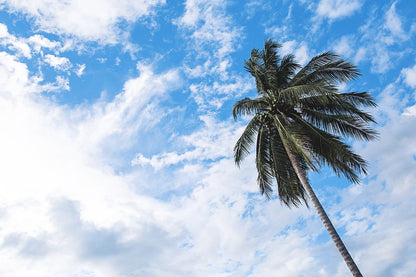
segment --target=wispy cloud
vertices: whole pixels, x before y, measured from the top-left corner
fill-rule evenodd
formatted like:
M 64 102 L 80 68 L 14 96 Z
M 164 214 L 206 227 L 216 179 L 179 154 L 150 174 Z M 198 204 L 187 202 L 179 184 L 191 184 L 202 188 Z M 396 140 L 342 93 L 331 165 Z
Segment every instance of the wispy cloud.
M 64 57 L 60 57 L 49 54 L 48 54 L 46 55 L 45 56 L 45 62 L 51 66 L 55 69 L 62 71 L 66 71 L 72 67 L 72 65 L 68 58 Z
M 359 0 L 350 1 L 338 0 L 333 1 L 329 0 L 320 0 L 316 9 L 316 15 L 322 17 L 326 17 L 333 20 L 351 15 L 362 7 L 362 2 Z
M 398 37 L 402 39 L 405 39 L 409 37 L 405 34 L 405 32 L 402 26 L 402 22 L 399 16 L 396 11 L 396 2 L 394 2 L 386 14 L 386 20 L 385 25 L 392 35 Z
M 405 83 L 412 88 L 415 88 L 416 86 L 416 65 L 411 68 L 406 68 L 402 69 L 402 73 L 404 77 Z
M 333 46 L 335 50 L 348 57 L 352 57 L 355 63 L 360 63 L 366 61 L 370 61 L 372 71 L 378 73 L 384 73 L 391 69 L 396 61 L 412 51 L 405 42 L 410 38 L 411 32 L 411 22 L 407 22 L 405 27 L 396 11 L 395 7 L 396 3 L 393 3 L 386 12 L 383 8 L 372 8 L 369 13 L 367 20 L 360 28 L 360 33 L 345 35 Z M 356 49 L 353 54 L 351 49 Z

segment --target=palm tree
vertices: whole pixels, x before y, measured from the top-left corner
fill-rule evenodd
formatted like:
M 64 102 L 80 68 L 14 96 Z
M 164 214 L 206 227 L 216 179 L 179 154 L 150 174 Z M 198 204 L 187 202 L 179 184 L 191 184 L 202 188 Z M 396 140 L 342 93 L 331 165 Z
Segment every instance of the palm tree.
M 279 56 L 277 51 L 280 45 L 270 40 L 266 40 L 264 50 L 253 49 L 249 60 L 245 62 L 245 68 L 255 79 L 258 96 L 253 99 L 245 98 L 237 102 L 233 108 L 233 115 L 235 120 L 240 116 L 248 115 L 252 117 L 234 148 L 234 156 L 237 167 L 249 153 L 251 145 L 256 144 L 256 165 L 258 173 L 257 180 L 261 193 L 271 198 L 274 180 L 276 181 L 279 199 L 289 207 L 307 204 L 305 192 L 314 206 L 340 253 L 354 276 L 362 276 L 360 272 L 319 201 L 309 183 L 307 175 L 309 170 L 318 171 L 321 165 L 326 165 L 332 168 L 337 175 L 343 175 L 349 180 L 355 183 L 359 183 L 359 174 L 366 174 L 366 161 L 354 152 L 349 145 L 344 142 L 345 138 L 368 140 L 374 139 L 378 134 L 368 125 L 375 120 L 370 114 L 362 110 L 363 107 L 375 107 L 376 103 L 368 92 L 339 92 L 337 85 L 356 78 L 360 75 L 356 66 L 342 59 L 334 53 L 326 52 L 314 57 L 302 68 L 295 60 L 293 55 Z

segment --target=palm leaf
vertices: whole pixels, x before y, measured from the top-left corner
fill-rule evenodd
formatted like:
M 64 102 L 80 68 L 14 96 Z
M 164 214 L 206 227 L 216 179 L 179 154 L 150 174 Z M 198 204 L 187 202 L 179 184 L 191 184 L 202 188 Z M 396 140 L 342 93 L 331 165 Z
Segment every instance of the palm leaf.
M 254 144 L 255 137 L 261 125 L 260 117 L 257 115 L 253 117 L 253 118 L 248 124 L 240 137 L 234 147 L 234 156 L 235 162 L 237 166 L 240 166 L 241 161 L 248 155 L 250 151 L 250 147 Z
M 333 85 L 325 83 L 324 81 L 320 80 L 307 84 L 288 87 L 283 90 L 279 93 L 279 101 L 290 104 L 294 105 L 300 101 L 300 99 L 307 97 L 319 95 L 328 95 L 333 93 L 337 89 Z
M 297 123 L 296 128 L 304 131 L 308 142 L 308 147 L 317 159 L 331 167 L 337 175 L 343 174 L 349 180 L 356 183 L 359 181 L 359 176 L 354 172 L 363 172 L 365 175 L 367 165 L 365 161 L 358 155 L 352 152 L 350 146 L 342 142 L 340 138 L 313 126 L 301 118 L 295 117 Z
M 251 99 L 249 98 L 244 98 L 236 103 L 233 107 L 233 116 L 235 120 L 236 120 L 238 116 L 251 115 L 259 113 L 264 111 L 268 109 L 268 104 L 266 99 L 262 98 Z
M 294 76 L 292 80 L 289 84 L 289 86 L 294 86 L 302 84 L 306 84 L 320 80 L 324 80 L 331 83 L 344 82 L 354 79 L 360 75 L 360 74 L 356 66 L 352 64 L 347 61 L 342 59 L 337 55 L 333 53 L 329 52 L 324 53 L 315 57 L 301 70 Z
M 370 128 L 362 118 L 357 116 L 345 115 L 337 115 L 329 114 L 318 111 L 307 109 L 302 109 L 302 117 L 312 124 L 318 128 L 322 129 L 333 134 L 347 137 L 351 137 L 364 140 L 369 140 L 373 139 L 377 137 L 377 132 Z
M 287 85 L 293 76 L 295 74 L 296 70 L 300 68 L 300 65 L 295 61 L 294 56 L 295 55 L 287 55 L 285 56 L 284 56 L 281 62 L 279 67 L 277 69 L 275 81 L 277 83 L 273 84 L 279 89 L 283 89 L 288 86 Z
M 266 127 L 262 124 L 259 129 L 257 138 L 256 151 L 256 165 L 258 173 L 258 177 L 257 180 L 261 193 L 266 195 L 267 199 L 271 198 L 272 193 L 273 189 L 272 190 L 273 180 L 274 176 L 273 175 L 272 164 L 270 154 L 270 142 L 269 144 L 270 138 L 269 133 Z
M 276 128 L 272 128 L 271 133 L 270 148 L 272 153 L 273 163 L 273 172 L 276 179 L 278 190 L 279 199 L 287 206 L 293 206 L 298 207 L 302 202 L 307 205 L 305 197 L 305 191 L 292 166 L 286 151 Z

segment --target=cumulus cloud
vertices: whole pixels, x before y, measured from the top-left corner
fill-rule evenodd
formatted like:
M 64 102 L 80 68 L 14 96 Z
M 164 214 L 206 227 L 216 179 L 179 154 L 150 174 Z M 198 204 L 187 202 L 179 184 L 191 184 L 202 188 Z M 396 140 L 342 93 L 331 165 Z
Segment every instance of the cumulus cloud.
M 24 39 L 18 38 L 15 36 L 9 33 L 8 30 L 7 26 L 1 23 L 0 24 L 0 45 L 6 46 L 8 49 L 14 51 L 18 56 L 22 56 L 29 59 L 32 57 L 31 52 L 31 50 L 29 46 Z
M 67 111 L 50 103 L 36 103 L 27 98 L 16 98 L 12 100 L 1 98 L 1 126 L 8 129 L 7 135 L 1 137 L 0 148 L 4 156 L 0 163 L 8 173 L 1 176 L 0 186 L 9 192 L 0 197 L 5 225 L 0 232 L 2 248 L 9 250 L 1 252 L 1 259 L 10 261 L 0 266 L 1 275 L 22 276 L 26 275 L 41 276 L 47 272 L 52 275 L 85 274 L 97 274 L 103 276 L 125 275 L 138 270 L 148 263 L 156 263 L 157 257 L 172 254 L 167 248 L 176 249 L 174 229 L 170 230 L 160 226 L 169 214 L 169 208 L 162 212 L 164 204 L 146 197 L 139 196 L 130 191 L 128 183 L 124 179 L 97 165 L 94 158 L 77 144 L 77 138 L 71 127 Z M 100 264 L 105 260 L 112 262 L 106 265 Z M 47 270 L 41 264 L 49 264 Z M 136 259 L 134 263 L 124 261 Z M 159 215 L 153 214 L 156 209 Z
M 416 122 L 416 118 L 411 111 L 414 106 L 410 106 L 406 99 L 406 91 L 401 83 L 397 81 L 390 84 L 383 90 L 378 99 L 379 107 L 375 113 L 376 119 L 383 125 L 378 128 L 380 139 L 359 148 L 371 165 L 370 175 L 371 179 L 366 183 L 356 186 L 352 186 L 344 191 L 342 201 L 334 207 L 334 211 L 338 211 L 342 225 L 349 222 L 348 233 L 358 233 L 355 243 L 362 244 L 363 247 L 356 252 L 358 259 L 363 259 L 362 268 L 371 275 L 407 275 L 416 267 L 407 261 L 408 255 L 415 256 L 408 251 L 413 251 L 414 247 L 406 242 L 415 240 L 415 228 L 411 218 L 413 216 L 408 211 L 414 207 L 414 183 L 416 163 L 415 159 L 416 151 L 416 144 L 413 139 L 416 133 L 413 127 Z M 373 257 L 370 252 L 377 250 L 381 254 Z M 400 262 L 393 262 L 397 257 L 406 257 Z M 404 234 L 398 236 L 399 232 Z
M 17 57 L 4 52 L 0 52 L 0 91 L 7 95 L 11 94 L 16 95 L 23 95 L 32 93 L 47 92 L 58 92 L 64 90 L 69 90 L 69 81 L 66 77 L 58 76 L 56 77 L 55 82 L 44 82 L 42 76 L 29 74 L 30 73 L 26 64 L 19 61 Z
M 37 54 L 38 53 L 43 49 L 49 49 L 54 50 L 58 52 L 60 51 L 62 47 L 60 42 L 58 41 L 52 41 L 41 35 L 37 34 L 32 36 L 27 39 L 28 43 L 32 46 L 33 52 L 34 50 Z
M 200 274 L 210 276 L 227 268 L 243 274 L 249 270 L 251 260 L 258 260 L 255 254 L 257 239 L 245 242 L 250 234 L 268 222 L 266 218 L 245 223 L 251 215 L 242 216 L 246 210 L 250 209 L 250 214 L 263 213 L 262 208 L 276 217 L 276 209 L 281 210 L 279 224 L 296 221 L 302 210 L 295 214 L 279 206 L 277 201 L 269 202 L 260 202 L 260 206 L 253 208 L 254 204 L 249 194 L 257 191 L 253 174 L 252 165 L 248 163 L 238 170 L 231 159 L 220 157 L 228 156 L 226 148 L 234 138 L 229 131 L 235 127 L 205 118 L 208 127 L 186 137 L 194 147 L 204 149 L 202 159 L 221 158 L 218 163 L 199 167 L 200 171 L 194 177 L 195 183 L 187 183 L 189 192 L 177 200 L 163 201 L 137 193 L 134 187 L 140 186 L 144 179 L 115 174 L 99 157 L 93 147 L 100 147 L 100 140 L 90 140 L 91 135 L 106 137 L 117 127 L 120 134 L 129 129 L 131 125 L 124 125 L 140 110 L 151 102 L 153 96 L 163 94 L 175 79 L 174 71 L 157 75 L 148 67 L 139 64 L 140 76 L 127 82 L 123 92 L 94 116 L 77 119 L 77 115 L 85 114 L 81 107 L 73 109 L 55 104 L 38 94 L 35 98 L 27 94 L 15 95 L 10 91 L 5 91 L 0 98 L 0 125 L 9 131 L 0 138 L 0 150 L 2 154 L 0 165 L 6 172 L 0 176 L 0 187 L 9 193 L 0 195 L 2 218 L 5 225 L 0 231 L 1 248 L 9 250 L 0 252 L 1 259 L 10 261 L 0 267 L 0 274 L 22 276 L 29 274 L 41 276 L 46 272 L 53 275 L 82 274 L 94 274 L 103 276 L 126 275 L 139 272 L 143 276 L 167 275 L 179 276 Z M 178 186 L 177 182 L 189 182 L 188 168 L 193 164 L 191 160 L 185 168 L 171 174 L 178 176 L 165 186 Z M 158 187 L 158 179 L 154 174 L 150 185 Z M 103 150 L 111 152 L 111 145 L 106 145 Z M 27 89 L 25 78 L 21 89 Z M 112 146 L 119 147 L 122 139 Z M 98 109 L 97 105 L 88 109 Z M 103 125 L 109 128 L 102 131 Z
M 44 89 L 29 77 L 27 66 L 13 59 L 13 56 L 1 52 L 1 66 L 0 125 L 9 131 L 0 139 L 0 149 L 3 155 L 0 164 L 8 172 L 0 177 L 0 187 L 9 192 L 0 196 L 1 216 L 8 226 L 0 230 L 0 247 L 9 251 L 2 251 L 1 259 L 10 261 L 0 267 L 0 275 L 29 276 L 43 276 L 46 271 L 40 264 L 50 264 L 47 270 L 52 275 L 85 274 L 98 274 L 102 276 L 124 275 L 141 269 L 144 274 L 155 274 L 171 271 L 173 265 L 166 261 L 166 270 L 161 267 L 154 270 L 142 267 L 149 264 L 158 265 L 157 259 L 166 259 L 182 249 L 176 249 L 182 242 L 173 238 L 180 236 L 174 224 L 166 230 L 165 222 L 171 210 L 166 208 L 166 214 L 156 207 L 168 207 L 158 201 L 144 196 L 139 196 L 130 190 L 128 179 L 116 175 L 99 161 L 93 147 L 83 134 L 82 124 L 88 124 L 91 134 L 98 130 L 98 134 L 104 137 L 111 133 L 99 129 L 103 126 L 92 118 L 78 120 L 83 108 L 70 109 L 60 106 L 33 92 Z M 113 128 L 129 128 L 119 123 L 129 120 L 135 113 L 134 109 L 139 110 L 150 101 L 151 97 L 165 91 L 176 73 L 168 73 L 159 79 L 148 67 L 142 66 L 140 78 L 127 82 L 123 93 L 99 115 Z M 110 265 L 103 266 L 97 259 L 113 260 Z M 101 205 L 109 207 L 107 211 L 100 209 Z M 125 262 L 139 258 L 141 262 Z M 146 97 L 147 88 L 153 93 Z M 110 125 L 115 116 L 115 125 Z M 77 261 L 77 256 L 86 262 Z M 156 208 L 158 215 L 153 214 Z
M 60 57 L 49 54 L 45 55 L 45 62 L 49 64 L 52 67 L 58 70 L 62 71 L 66 71 L 72 67 L 72 65 L 68 58 L 64 57 Z
M 95 0 L 81 1 L 74 0 L 66 1 L 49 1 L 45 0 L 37 1 L 29 1 L 31 0 L 18 1 L 8 0 L 3 2 L 3 8 L 13 12 L 20 12 L 34 19 L 37 26 L 40 30 L 55 34 L 68 36 L 88 41 L 95 41 L 112 44 L 121 42 L 128 35 L 121 26 L 124 23 L 133 23 L 142 18 L 147 16 L 153 12 L 156 7 L 165 3 L 165 0 L 136 1 L 138 0 L 113 0 L 99 1 Z

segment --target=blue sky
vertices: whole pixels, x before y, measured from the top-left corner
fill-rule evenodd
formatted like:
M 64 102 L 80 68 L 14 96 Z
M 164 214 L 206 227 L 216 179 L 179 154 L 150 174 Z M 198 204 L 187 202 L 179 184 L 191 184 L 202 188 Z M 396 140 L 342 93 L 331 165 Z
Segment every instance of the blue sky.
M 287 209 L 276 197 L 269 201 L 259 194 L 253 157 L 249 156 L 240 169 L 235 167 L 232 155 L 233 145 L 244 127 L 245 120 L 233 121 L 231 114 L 232 105 L 239 99 L 256 94 L 253 80 L 242 66 L 253 48 L 262 48 L 266 39 L 271 38 L 282 44 L 281 54 L 293 53 L 301 64 L 323 51 L 334 51 L 359 66 L 362 76 L 356 81 L 341 85 L 341 91 L 369 91 L 380 106 L 371 111 L 378 121 L 379 140 L 367 143 L 353 142 L 354 149 L 369 161 L 371 169 L 360 185 L 354 185 L 323 168 L 321 174 L 312 174 L 310 182 L 365 276 L 412 276 L 416 270 L 416 226 L 414 218 L 416 207 L 416 97 L 416 7 L 412 1 L 325 0 L 313 1 L 241 1 L 86 0 L 82 1 L 0 0 L 0 189 L 0 276 L 349 276 L 348 270 L 313 209 Z

